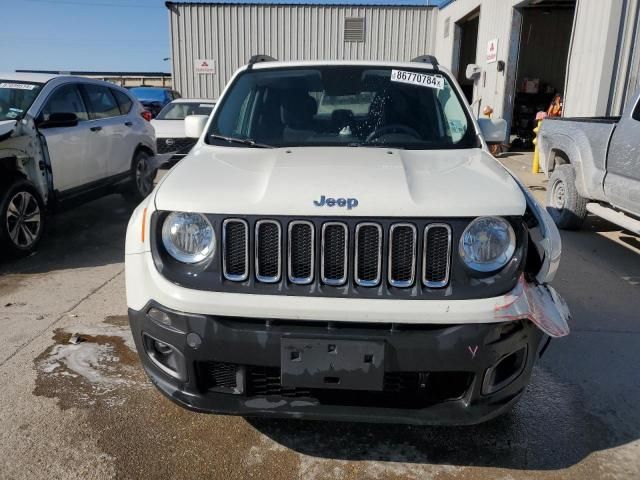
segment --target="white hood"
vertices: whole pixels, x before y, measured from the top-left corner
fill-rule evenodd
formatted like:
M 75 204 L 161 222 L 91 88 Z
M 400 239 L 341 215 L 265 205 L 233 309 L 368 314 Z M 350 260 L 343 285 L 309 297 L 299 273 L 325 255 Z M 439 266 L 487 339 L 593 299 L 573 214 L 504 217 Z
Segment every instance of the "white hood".
M 199 145 L 163 179 L 157 190 L 155 201 L 159 210 L 187 211 L 207 213 L 308 216 L 401 217 L 468 217 L 484 215 L 522 215 L 526 207 L 525 197 L 509 173 L 488 153 L 479 149 L 462 150 L 416 151 L 379 148 L 337 147 L 315 147 L 270 149 L 218 147 Z M 313 203 L 323 197 L 358 199 L 356 208 L 317 206 Z
M 156 138 L 182 138 L 186 137 L 184 125 L 184 120 L 160 120 L 152 119 L 151 123 L 156 133 Z
M 15 120 L 3 120 L 5 121 L 0 121 L 0 137 L 10 132 L 15 128 L 16 122 Z

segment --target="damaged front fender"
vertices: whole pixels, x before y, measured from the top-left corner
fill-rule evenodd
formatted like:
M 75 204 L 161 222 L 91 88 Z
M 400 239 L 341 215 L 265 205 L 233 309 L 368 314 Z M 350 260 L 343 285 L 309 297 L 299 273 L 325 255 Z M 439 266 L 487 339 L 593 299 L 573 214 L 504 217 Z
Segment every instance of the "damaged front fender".
M 517 286 L 512 292 L 504 297 L 506 302 L 495 306 L 495 320 L 517 320 L 526 318 L 548 335 L 555 338 L 568 335 L 570 330 L 568 324 L 570 317 L 570 312 L 566 303 L 553 287 L 545 284 L 536 285 L 528 282 L 521 276 Z
M 44 202 L 48 203 L 49 185 L 49 179 L 47 167 L 48 159 L 40 138 L 33 118 L 25 116 L 22 120 L 3 124 L 3 133 L 0 137 L 0 171 L 17 172 L 32 182 L 40 194 Z
M 550 282 L 554 279 L 558 269 L 561 255 L 562 245 L 560 234 L 553 220 L 546 210 L 534 197 L 527 187 L 512 173 L 510 174 L 520 187 L 526 199 L 527 210 L 537 219 L 540 238 L 536 246 L 541 254 L 541 267 L 534 277 L 539 284 L 546 284 Z

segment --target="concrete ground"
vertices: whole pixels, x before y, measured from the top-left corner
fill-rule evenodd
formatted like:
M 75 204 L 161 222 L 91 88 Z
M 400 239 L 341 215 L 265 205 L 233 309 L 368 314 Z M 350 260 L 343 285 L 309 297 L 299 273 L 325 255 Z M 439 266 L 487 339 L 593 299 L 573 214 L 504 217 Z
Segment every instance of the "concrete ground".
M 124 234 L 130 210 L 118 196 L 111 196 L 50 219 L 47 235 L 35 256 L 0 264 L 0 478 L 198 478 L 245 479 L 249 478 L 352 479 L 532 479 L 640 479 L 640 239 L 599 219 L 589 219 L 582 232 L 562 232 L 564 253 L 555 285 L 573 310 L 572 335 L 554 342 L 536 368 L 531 385 L 513 412 L 492 422 L 468 428 L 437 428 L 319 422 L 257 420 L 190 413 L 175 406 L 149 385 L 131 348 L 126 316 L 123 265 Z M 542 199 L 546 183 L 541 175 L 529 174 L 530 154 L 510 154 L 502 160 Z M 74 332 L 86 340 L 77 345 L 68 343 Z

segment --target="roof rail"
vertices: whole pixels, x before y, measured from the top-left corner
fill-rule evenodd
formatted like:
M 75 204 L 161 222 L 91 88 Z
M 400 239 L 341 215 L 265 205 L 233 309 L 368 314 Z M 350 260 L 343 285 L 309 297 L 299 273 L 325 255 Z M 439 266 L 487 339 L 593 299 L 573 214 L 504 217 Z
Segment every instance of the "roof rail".
M 251 56 L 248 63 L 248 69 L 251 69 L 254 64 L 264 62 L 277 61 L 277 59 L 271 56 L 264 54 L 257 54 L 252 56 Z
M 430 63 L 437 71 L 439 64 L 435 56 L 431 55 L 422 55 L 412 59 L 411 62 L 413 62 Z

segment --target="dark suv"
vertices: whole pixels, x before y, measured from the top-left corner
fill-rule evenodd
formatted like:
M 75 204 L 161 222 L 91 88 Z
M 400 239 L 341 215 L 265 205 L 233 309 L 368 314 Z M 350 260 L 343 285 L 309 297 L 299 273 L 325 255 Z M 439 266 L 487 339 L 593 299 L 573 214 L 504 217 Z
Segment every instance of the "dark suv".
M 141 86 L 139 87 L 133 87 L 129 88 L 130 91 L 151 114 L 155 118 L 165 105 L 176 99 L 181 98 L 181 95 L 177 91 L 162 87 L 157 87 Z

